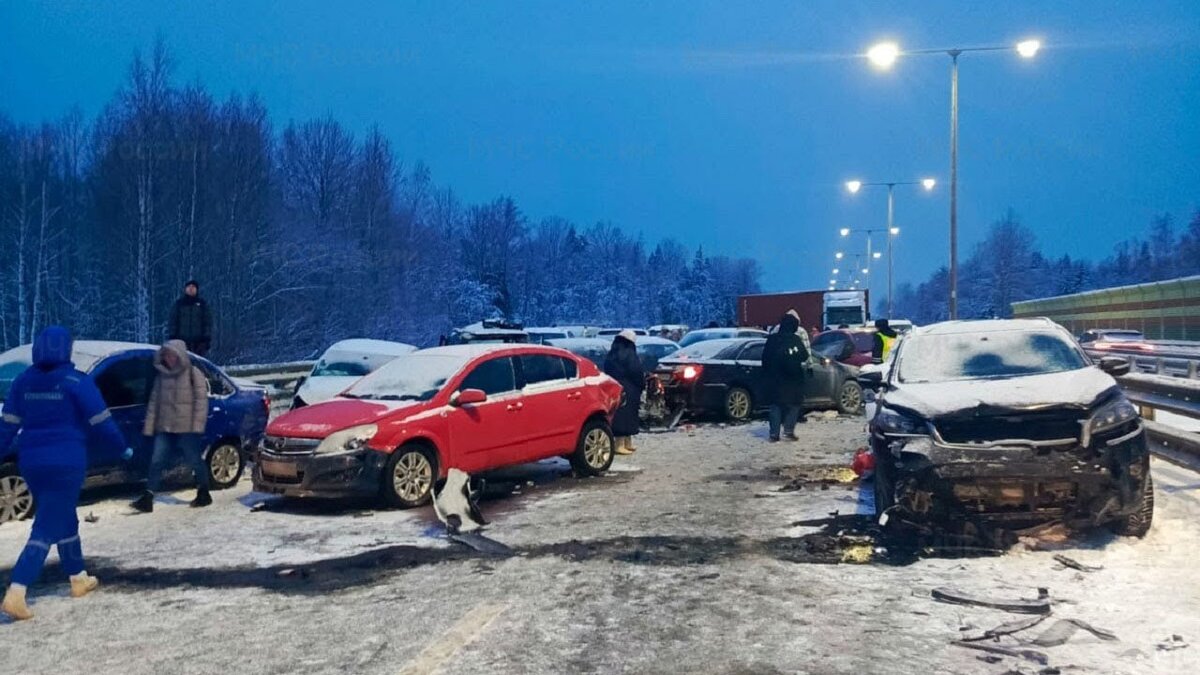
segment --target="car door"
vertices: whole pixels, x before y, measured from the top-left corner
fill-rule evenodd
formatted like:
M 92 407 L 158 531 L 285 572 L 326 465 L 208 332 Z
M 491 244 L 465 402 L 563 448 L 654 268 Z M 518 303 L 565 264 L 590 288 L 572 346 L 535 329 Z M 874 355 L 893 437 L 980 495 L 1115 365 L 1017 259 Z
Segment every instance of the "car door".
M 488 399 L 481 403 L 463 405 L 453 412 L 450 429 L 460 469 L 469 473 L 522 463 L 520 448 L 527 435 L 522 396 L 517 389 L 516 366 L 512 357 L 500 356 L 478 363 L 463 380 L 457 390 L 478 389 L 487 394 Z
M 120 455 L 105 453 L 90 445 L 88 449 L 89 473 L 93 474 L 124 468 L 136 477 L 144 476 L 149 466 L 152 449 L 152 440 L 142 435 L 150 392 L 157 374 L 153 364 L 154 351 L 147 350 L 124 353 L 110 357 L 98 364 L 92 371 L 93 378 L 114 419 L 120 428 L 128 447 L 135 452 L 128 464 L 122 464 Z
M 805 408 L 823 407 L 833 402 L 835 396 L 833 391 L 837 374 L 837 362 L 833 359 L 810 353 L 809 360 L 806 366 L 805 389 Z
M 205 448 L 211 447 L 219 438 L 241 437 L 242 417 L 243 411 L 239 403 L 234 397 L 237 391 L 233 384 L 219 370 L 216 366 L 205 360 L 193 357 L 193 364 L 200 369 L 205 378 L 208 395 L 208 414 L 204 437 Z
M 521 453 L 525 461 L 533 461 L 563 454 L 573 446 L 585 418 L 584 383 L 578 376 L 578 369 L 575 361 L 550 354 L 528 354 L 517 357 L 522 388 L 523 414 L 526 418 L 528 435 Z
M 748 388 L 751 393 L 752 401 L 760 403 L 765 401 L 765 386 L 762 374 L 762 359 L 765 341 L 757 341 L 750 343 L 743 347 L 736 358 L 737 382 Z

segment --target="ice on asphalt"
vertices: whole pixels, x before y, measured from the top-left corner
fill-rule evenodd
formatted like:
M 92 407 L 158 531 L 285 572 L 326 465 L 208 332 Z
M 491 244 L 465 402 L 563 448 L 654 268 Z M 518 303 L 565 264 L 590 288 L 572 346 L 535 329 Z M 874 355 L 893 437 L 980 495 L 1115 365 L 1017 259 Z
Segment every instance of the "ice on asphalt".
M 191 586 L 109 585 L 84 600 L 70 600 L 61 585 L 33 588 L 34 621 L 0 625 L 0 657 L 9 672 L 95 673 L 99 672 L 396 673 L 451 635 L 481 606 L 499 612 L 474 640 L 446 652 L 440 672 L 640 672 L 1001 673 L 1010 668 L 1038 670 L 1011 658 L 992 666 L 949 644 L 969 630 L 982 631 L 1014 618 L 1005 612 L 937 603 L 927 593 L 940 585 L 999 598 L 1036 597 L 1038 587 L 1049 588 L 1056 618 L 1077 618 L 1116 633 L 1119 642 L 1103 642 L 1083 632 L 1063 646 L 1046 649 L 1052 666 L 1098 673 L 1192 673 L 1200 670 L 1200 604 L 1194 556 L 1200 548 L 1200 474 L 1155 461 L 1158 506 L 1154 528 L 1143 541 L 1093 533 L 1044 552 L 1015 549 L 1002 557 L 927 560 L 905 565 L 798 564 L 773 556 L 763 542 L 814 532 L 795 521 L 868 510 L 870 492 L 853 486 L 778 492 L 785 471 L 807 466 L 845 466 L 864 439 L 861 419 L 801 424 L 801 442 L 767 444 L 762 424 L 640 436 L 634 457 L 619 457 L 611 475 L 595 479 L 572 479 L 565 461 L 543 462 L 503 478 L 519 489 L 483 501 L 487 535 L 519 550 L 516 558 L 494 559 L 465 552 L 439 537 L 430 510 L 376 511 L 361 503 L 288 504 L 240 487 L 215 494 L 217 504 L 204 510 L 187 509 L 190 491 L 177 492 L 178 503 L 160 503 L 152 515 L 129 515 L 124 492 L 81 507 L 100 521 L 81 524 L 86 554 L 118 569 L 211 570 L 217 580 L 229 569 L 328 563 L 335 569 L 353 556 L 405 545 L 446 554 L 446 559 L 382 570 L 368 581 L 307 593 L 301 579 L 294 590 L 208 583 L 201 574 Z M 30 531 L 28 522 L 0 526 L 0 566 L 10 565 Z M 1090 574 L 1063 568 L 1052 560 L 1055 552 L 1104 569 Z M 1189 648 L 1159 650 L 1176 634 Z

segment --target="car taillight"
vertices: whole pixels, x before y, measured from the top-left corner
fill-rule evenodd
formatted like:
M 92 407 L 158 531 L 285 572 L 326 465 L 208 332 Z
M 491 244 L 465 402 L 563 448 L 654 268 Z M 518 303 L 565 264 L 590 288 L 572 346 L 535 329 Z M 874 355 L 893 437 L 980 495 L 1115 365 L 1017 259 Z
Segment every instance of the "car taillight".
M 680 380 L 687 381 L 691 381 L 696 379 L 703 373 L 703 367 L 699 365 L 689 365 L 678 368 L 675 372 L 675 377 Z
M 264 392 L 262 399 L 265 414 L 266 414 L 269 419 L 271 408 L 271 401 L 269 393 Z

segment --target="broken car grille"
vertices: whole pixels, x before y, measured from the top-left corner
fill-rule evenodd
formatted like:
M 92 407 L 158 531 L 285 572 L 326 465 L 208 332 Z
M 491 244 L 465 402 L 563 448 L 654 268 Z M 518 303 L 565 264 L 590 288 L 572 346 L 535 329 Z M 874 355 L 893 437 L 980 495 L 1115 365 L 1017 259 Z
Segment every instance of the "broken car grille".
M 267 436 L 263 442 L 263 448 L 271 453 L 291 455 L 306 455 L 313 454 L 321 441 L 317 439 L 293 438 L 274 436 Z
M 983 444 L 1001 441 L 1020 440 L 1036 442 L 1049 442 L 1075 440 L 1081 437 L 1083 415 L 1057 411 L 1053 413 L 993 416 L 965 417 L 937 420 L 935 426 L 939 435 L 945 442 L 957 444 Z

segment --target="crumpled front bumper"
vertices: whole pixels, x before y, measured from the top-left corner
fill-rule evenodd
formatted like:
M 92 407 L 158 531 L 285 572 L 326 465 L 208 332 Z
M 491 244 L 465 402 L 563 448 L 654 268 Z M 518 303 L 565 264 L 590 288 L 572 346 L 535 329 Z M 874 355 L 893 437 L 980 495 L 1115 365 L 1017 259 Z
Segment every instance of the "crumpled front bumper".
M 1136 507 L 1143 475 L 1148 469 L 1148 449 L 1145 435 L 1139 424 L 1138 432 L 1109 440 L 1097 439 L 1088 449 L 1079 445 L 1037 448 L 1026 446 L 968 447 L 943 443 L 930 436 L 901 438 L 873 436 L 878 461 L 888 461 L 896 506 L 914 517 L 945 518 L 966 514 L 1013 520 L 1050 517 L 1093 524 L 1123 516 Z
M 329 497 L 373 496 L 379 494 L 381 476 L 388 457 L 384 454 L 373 450 L 327 455 L 273 453 L 260 447 L 255 455 L 255 464 L 252 477 L 254 487 L 257 491 L 293 497 Z

